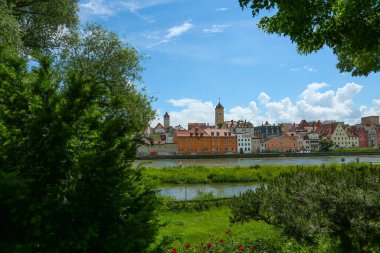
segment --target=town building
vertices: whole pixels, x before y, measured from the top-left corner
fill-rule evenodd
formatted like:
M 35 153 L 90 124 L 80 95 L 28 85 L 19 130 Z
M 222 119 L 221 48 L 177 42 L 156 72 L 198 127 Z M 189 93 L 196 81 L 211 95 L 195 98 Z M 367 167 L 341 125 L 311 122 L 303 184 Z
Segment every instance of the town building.
M 320 139 L 318 133 L 314 132 L 311 132 L 307 134 L 308 137 L 310 141 L 310 146 L 311 150 L 315 150 L 319 149 L 320 145 L 319 144 Z
M 251 149 L 252 153 L 257 153 L 261 152 L 261 145 L 263 141 L 260 137 L 255 136 L 251 136 Z
M 269 124 L 266 120 L 265 124 L 263 124 L 260 126 L 258 126 L 254 127 L 254 135 L 264 139 L 271 136 L 279 136 L 282 134 L 281 127 L 280 125 L 273 125 Z
M 169 128 L 170 124 L 170 117 L 167 111 L 164 116 L 164 128 L 167 129 Z
M 239 134 L 247 134 L 254 135 L 254 127 L 252 123 L 248 121 L 244 120 L 235 121 L 231 120 L 232 124 L 231 123 L 231 127 L 224 127 L 226 128 L 230 128 L 232 133 Z M 225 126 L 226 124 L 228 122 L 225 122 Z
M 157 142 L 152 143 L 152 145 L 141 145 L 137 150 L 137 155 L 141 157 L 146 156 L 160 156 L 173 155 L 177 155 L 178 151 L 177 144 L 173 143 L 167 143 L 159 141 L 155 141 Z
M 219 102 L 215 109 L 215 127 L 221 129 L 223 127 L 224 121 L 224 107 L 221 105 L 220 100 Z
M 249 133 L 243 133 L 245 134 L 238 133 L 240 134 L 236 134 L 237 138 L 237 152 L 243 154 L 248 153 L 252 153 L 251 140 L 251 134 Z
M 328 139 L 332 140 L 336 148 L 338 148 L 359 147 L 359 137 L 347 131 L 343 128 L 344 124 L 341 122 L 332 122 L 334 123 L 325 124 L 321 124 L 317 129 L 317 133 L 321 136 Z
M 361 120 L 361 124 L 364 125 L 371 126 L 376 125 L 380 125 L 379 120 L 379 116 L 369 116 L 365 117 L 362 117 Z
M 199 154 L 220 154 L 237 153 L 237 144 L 236 135 L 232 134 L 228 129 L 221 129 L 211 128 L 203 129 L 199 126 L 195 125 L 189 130 L 176 131 L 174 135 L 174 141 L 178 146 L 178 154 L 193 154 L 191 155 Z
M 297 142 L 296 138 L 286 135 L 282 135 L 284 136 L 279 136 L 266 141 L 262 144 L 262 148 L 264 152 L 269 152 L 267 151 L 276 152 L 293 152 L 298 151 L 299 148 Z

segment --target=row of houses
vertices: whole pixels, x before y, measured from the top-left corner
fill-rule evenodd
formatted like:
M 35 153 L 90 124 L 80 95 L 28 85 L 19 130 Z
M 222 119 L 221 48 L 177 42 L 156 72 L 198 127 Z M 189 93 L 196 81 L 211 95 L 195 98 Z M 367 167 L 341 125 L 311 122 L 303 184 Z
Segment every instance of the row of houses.
M 365 117 L 361 119 L 361 123 L 353 126 L 347 125 L 343 122 L 329 121 L 322 122 L 318 121 L 308 122 L 304 120 L 297 124 L 293 123 L 285 123 L 276 125 L 266 122 L 259 126 L 255 126 L 251 123 L 243 120 L 237 121 L 224 121 L 223 108 L 219 103 L 215 110 L 215 125 L 211 125 L 204 123 L 189 123 L 186 130 L 182 126 L 170 127 L 170 117 L 167 112 L 164 116 L 164 126 L 159 122 L 155 128 L 148 128 L 145 133 L 153 142 L 139 148 L 138 155 L 142 156 L 155 155 L 201 155 L 249 153 L 270 152 L 309 152 L 313 150 L 319 149 L 320 140 L 325 139 L 331 140 L 336 148 L 367 147 L 378 147 L 380 144 L 380 130 L 379 117 L 375 116 Z

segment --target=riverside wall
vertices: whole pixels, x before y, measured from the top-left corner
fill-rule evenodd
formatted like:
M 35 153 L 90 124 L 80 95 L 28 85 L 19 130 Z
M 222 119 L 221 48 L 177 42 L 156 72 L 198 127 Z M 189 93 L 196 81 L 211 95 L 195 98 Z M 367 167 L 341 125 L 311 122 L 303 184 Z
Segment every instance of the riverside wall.
M 240 154 L 224 154 L 202 155 L 178 155 L 156 156 L 150 156 L 138 157 L 137 159 L 145 160 L 166 159 L 207 159 L 228 158 L 262 158 L 269 157 L 267 158 L 278 157 L 308 157 L 331 156 L 364 156 L 375 155 L 379 156 L 380 152 L 322 152 L 300 153 L 294 153 L 288 152 L 290 153 L 262 153 Z

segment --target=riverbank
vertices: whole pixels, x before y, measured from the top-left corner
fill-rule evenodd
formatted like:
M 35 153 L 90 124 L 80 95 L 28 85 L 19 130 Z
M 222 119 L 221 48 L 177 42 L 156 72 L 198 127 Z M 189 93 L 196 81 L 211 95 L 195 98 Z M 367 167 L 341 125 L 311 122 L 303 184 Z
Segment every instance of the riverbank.
M 157 156 L 151 156 L 137 157 L 137 160 L 149 160 L 172 159 L 207 159 L 230 158 L 264 158 L 287 157 L 312 157 L 335 156 L 380 156 L 380 151 L 376 151 L 370 152 L 369 151 L 357 152 L 340 151 L 338 152 L 321 152 L 299 153 L 294 152 L 276 153 L 262 153 L 240 154 L 225 154 L 203 155 L 179 155 Z
M 354 166 L 360 166 L 365 168 L 375 166 L 380 166 L 379 164 L 365 163 L 347 163 L 349 164 L 305 165 L 300 166 L 296 165 L 281 166 L 275 165 L 267 165 L 263 166 L 257 165 L 243 167 L 239 166 L 230 167 L 220 166 L 215 166 L 211 167 L 205 166 L 176 167 L 162 168 L 159 169 L 155 168 L 145 168 L 144 172 L 146 176 L 155 181 L 156 185 L 171 184 L 199 184 L 222 183 L 258 182 L 259 183 L 266 182 L 276 177 L 282 173 L 287 173 L 301 169 L 310 170 L 334 169 L 333 168 L 343 169 Z

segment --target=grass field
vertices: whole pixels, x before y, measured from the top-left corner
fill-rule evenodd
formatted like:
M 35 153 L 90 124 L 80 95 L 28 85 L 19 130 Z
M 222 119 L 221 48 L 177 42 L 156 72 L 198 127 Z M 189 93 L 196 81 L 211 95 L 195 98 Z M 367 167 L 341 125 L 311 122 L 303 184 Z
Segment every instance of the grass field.
M 255 221 L 242 224 L 230 224 L 229 220 L 230 214 L 230 208 L 226 206 L 218 208 L 213 208 L 207 211 L 195 212 L 181 212 L 177 213 L 171 212 L 163 212 L 160 219 L 167 224 L 161 229 L 158 237 L 158 241 L 163 240 L 163 238 L 170 238 L 171 242 L 170 246 L 180 248 L 187 243 L 194 245 L 198 245 L 202 243 L 207 243 L 210 237 L 218 240 L 227 238 L 227 230 L 231 229 L 231 235 L 234 240 L 242 240 L 246 239 L 253 240 L 260 238 L 266 238 L 279 235 L 280 231 L 272 226 L 260 221 Z
M 230 167 L 217 166 L 213 167 L 199 166 L 184 167 L 180 168 L 179 167 L 161 168 L 160 169 L 154 168 L 145 168 L 144 171 L 147 176 L 155 181 L 157 185 L 168 184 L 198 184 L 234 182 L 265 182 L 278 176 L 279 174 L 294 171 L 301 168 L 308 169 L 308 168 L 313 169 L 319 168 L 322 166 L 314 165 L 289 165 L 285 166 L 271 165 L 260 166 L 260 165 L 241 167 L 240 166 Z M 327 167 L 336 168 L 342 165 L 330 164 L 325 166 Z

